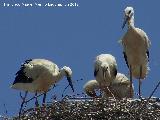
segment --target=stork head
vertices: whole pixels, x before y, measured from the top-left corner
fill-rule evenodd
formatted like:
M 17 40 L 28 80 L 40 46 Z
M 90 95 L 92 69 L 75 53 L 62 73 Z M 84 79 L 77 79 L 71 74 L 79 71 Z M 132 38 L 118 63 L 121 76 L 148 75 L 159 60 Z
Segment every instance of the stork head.
M 124 11 L 124 21 L 122 26 L 122 30 L 124 28 L 126 23 L 128 23 L 128 24 L 134 21 L 130 21 L 133 19 L 134 15 L 134 11 L 133 7 L 126 7 Z
M 68 67 L 65 66 L 61 69 L 63 69 L 65 76 L 66 76 L 70 86 L 71 86 L 73 93 L 74 91 L 74 90 L 71 77 L 72 75 L 72 70 Z

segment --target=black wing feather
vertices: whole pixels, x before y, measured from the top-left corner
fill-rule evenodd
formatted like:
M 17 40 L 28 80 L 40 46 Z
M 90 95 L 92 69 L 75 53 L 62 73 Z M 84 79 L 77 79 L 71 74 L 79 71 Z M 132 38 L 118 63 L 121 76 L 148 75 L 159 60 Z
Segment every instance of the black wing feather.
M 114 73 L 115 78 L 117 75 L 117 69 L 115 65 L 114 72 L 113 70 Z
M 149 61 L 149 50 L 147 50 L 146 52 L 148 59 L 148 63 Z
M 128 68 L 129 68 L 129 66 L 126 54 L 127 53 L 123 52 L 124 58 Z
M 24 73 L 25 65 L 26 64 L 27 64 L 31 61 L 33 60 L 31 59 L 26 60 L 23 64 L 22 63 L 20 70 L 14 75 L 16 75 L 15 80 L 13 83 L 13 85 L 17 83 L 32 83 L 33 79 L 26 76 L 25 71 Z
M 94 69 L 94 77 L 96 77 L 99 70 L 100 69 Z

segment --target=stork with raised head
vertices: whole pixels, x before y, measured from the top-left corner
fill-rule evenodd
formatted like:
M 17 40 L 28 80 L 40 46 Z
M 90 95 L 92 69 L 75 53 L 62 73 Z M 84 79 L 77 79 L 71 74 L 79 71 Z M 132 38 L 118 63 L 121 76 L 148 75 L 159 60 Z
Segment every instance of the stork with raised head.
M 44 93 L 43 101 L 43 105 L 45 103 L 46 95 L 46 94 L 50 87 L 56 83 L 60 80 L 65 76 L 66 76 L 69 83 L 74 93 L 74 89 L 73 87 L 71 78 L 72 72 L 70 68 L 65 66 L 61 69 L 59 69 L 57 65 L 54 63 L 48 60 L 44 59 L 29 59 L 31 60 L 26 60 L 21 66 L 20 70 L 16 73 L 15 81 L 14 81 L 12 86 L 10 87 L 12 88 L 20 90 L 26 91 L 26 95 L 24 96 L 27 96 L 27 92 L 33 92 L 37 94 L 38 93 Z
M 109 87 L 110 91 L 113 93 L 114 97 L 118 99 L 125 98 L 131 98 L 129 97 L 133 98 L 134 94 L 134 88 L 132 84 L 132 94 L 130 97 L 130 81 L 125 75 L 121 73 L 117 73 L 117 74 L 116 78 L 112 81 Z M 96 89 L 100 89 L 98 82 L 95 80 L 91 80 L 87 82 L 84 86 L 84 90 L 88 96 L 93 97 L 97 97 L 95 90 Z M 103 97 L 112 97 L 112 96 L 109 91 L 103 91 Z
M 94 67 L 94 75 L 96 79 L 99 84 L 100 87 L 102 91 L 108 90 L 108 87 L 112 81 L 116 78 L 117 72 L 117 64 L 115 58 L 115 57 L 110 54 L 100 54 L 102 55 L 98 55 L 95 60 Z
M 123 24 L 122 29 L 124 28 L 126 23 L 128 24 L 128 28 L 126 33 L 125 34 L 122 39 L 123 51 L 124 56 L 125 60 L 130 72 L 130 76 L 131 84 L 132 86 L 132 77 L 139 79 L 139 97 L 141 97 L 141 79 L 143 79 L 147 76 L 149 68 L 148 66 L 149 56 L 149 50 L 148 50 L 151 44 L 151 43 L 147 35 L 144 31 L 140 29 L 135 27 L 134 24 L 134 11 L 133 7 L 126 7 L 124 11 L 124 15 L 125 15 L 124 19 L 124 23 Z

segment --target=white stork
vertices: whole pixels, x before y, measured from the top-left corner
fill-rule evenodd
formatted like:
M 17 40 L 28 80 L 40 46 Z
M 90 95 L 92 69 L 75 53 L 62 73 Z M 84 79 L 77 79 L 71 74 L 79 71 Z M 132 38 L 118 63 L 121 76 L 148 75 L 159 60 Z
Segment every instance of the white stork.
M 99 84 L 100 87 L 102 91 L 108 89 L 108 87 L 112 81 L 116 78 L 117 72 L 117 64 L 114 56 L 113 56 L 109 54 L 100 54 L 102 55 L 98 55 L 95 60 L 95 64 L 94 64 L 95 66 L 94 71 L 94 75 L 96 79 Z
M 148 73 L 149 67 L 148 68 L 149 54 L 149 50 L 148 50 L 151 44 L 150 39 L 149 41 L 148 37 L 144 31 L 140 29 L 135 27 L 134 24 L 134 9 L 131 7 L 126 7 L 126 8 L 124 11 L 125 16 L 124 21 L 122 28 L 122 29 L 124 28 L 126 23 L 128 24 L 128 29 L 126 33 L 125 34 L 122 39 L 123 51 L 124 57 L 127 65 L 130 71 L 130 76 L 131 84 L 132 86 L 132 76 L 135 78 L 139 79 L 139 99 L 141 96 L 141 79 L 144 79 Z
M 97 81 L 98 80 L 90 80 L 86 83 L 85 84 L 83 87 L 84 90 L 88 96 L 92 97 L 96 97 L 97 96 L 95 90 L 96 89 L 100 89 L 99 85 Z
M 110 91 L 113 93 L 114 97 L 118 99 L 125 98 L 129 98 L 129 97 L 133 98 L 134 93 L 134 89 L 132 84 L 132 96 L 130 96 L 130 82 L 128 78 L 123 74 L 119 73 L 118 72 L 116 78 L 112 81 L 109 87 Z M 96 89 L 100 89 L 98 82 L 95 80 L 91 80 L 89 81 L 85 84 L 83 88 L 84 88 L 84 90 L 88 96 L 93 97 L 97 97 L 95 90 Z M 109 91 L 105 92 L 107 91 L 103 91 L 103 97 L 112 97 L 112 96 Z
M 70 68 L 65 66 L 61 69 L 59 69 L 57 65 L 54 63 L 48 60 L 42 59 L 29 59 L 31 60 L 26 60 L 21 66 L 20 70 L 16 73 L 15 81 L 14 81 L 12 86 L 10 87 L 12 88 L 20 90 L 26 91 L 26 95 L 25 96 L 27 95 L 27 92 L 33 92 L 37 94 L 38 93 L 44 93 L 43 101 L 43 105 L 45 103 L 46 95 L 46 94 L 50 87 L 56 83 L 65 76 L 66 76 L 69 83 L 74 93 L 74 89 L 73 87 L 71 78 L 72 72 Z

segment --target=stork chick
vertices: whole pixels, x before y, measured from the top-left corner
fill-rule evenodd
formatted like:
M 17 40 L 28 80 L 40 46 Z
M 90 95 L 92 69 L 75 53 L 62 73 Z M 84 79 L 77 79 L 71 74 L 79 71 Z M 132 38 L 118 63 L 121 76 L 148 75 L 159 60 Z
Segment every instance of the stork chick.
M 130 98 L 130 82 L 128 78 L 123 74 L 119 73 L 118 72 L 116 78 L 112 81 L 109 87 L 109 88 L 114 95 L 114 97 L 118 99 L 125 98 Z M 97 97 L 95 90 L 96 89 L 100 89 L 98 82 L 95 80 L 91 80 L 87 82 L 84 86 L 84 90 L 88 96 L 93 97 Z M 103 97 L 112 97 L 112 96 L 109 91 L 105 92 L 107 91 L 103 91 Z M 132 94 L 131 98 L 133 98 L 134 94 L 134 88 L 132 84 Z
M 86 83 L 85 84 L 83 87 L 84 90 L 88 96 L 92 97 L 96 97 L 97 96 L 95 90 L 95 89 L 99 89 L 99 85 L 97 81 L 95 80 L 90 80 Z
M 117 72 L 117 64 L 114 56 L 113 56 L 109 54 L 100 54 L 102 55 L 98 55 L 95 60 L 94 67 L 94 75 L 97 81 L 98 82 L 101 89 L 102 90 L 108 90 L 108 87 L 112 81 L 116 78 Z

